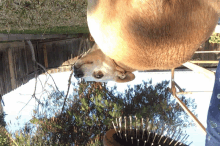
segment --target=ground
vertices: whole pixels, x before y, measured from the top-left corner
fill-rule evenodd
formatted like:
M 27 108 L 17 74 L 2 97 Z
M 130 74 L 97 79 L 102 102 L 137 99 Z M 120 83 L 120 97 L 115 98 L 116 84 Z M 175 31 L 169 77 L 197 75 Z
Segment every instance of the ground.
M 0 33 L 14 33 L 37 34 L 61 34 L 84 33 L 88 33 L 88 30 L 86 20 L 86 12 L 87 0 L 52 0 L 54 1 L 46 0 L 0 0 Z

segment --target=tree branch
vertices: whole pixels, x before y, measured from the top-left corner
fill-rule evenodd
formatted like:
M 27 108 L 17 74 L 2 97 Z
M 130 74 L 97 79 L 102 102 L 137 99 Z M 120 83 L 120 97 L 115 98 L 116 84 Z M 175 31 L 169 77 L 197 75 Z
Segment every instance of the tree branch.
M 68 96 L 71 82 L 71 80 L 73 73 L 74 70 L 72 70 L 68 81 L 68 88 L 67 93 L 65 97 L 64 102 L 61 113 L 63 113 L 64 108 L 66 101 L 66 100 Z

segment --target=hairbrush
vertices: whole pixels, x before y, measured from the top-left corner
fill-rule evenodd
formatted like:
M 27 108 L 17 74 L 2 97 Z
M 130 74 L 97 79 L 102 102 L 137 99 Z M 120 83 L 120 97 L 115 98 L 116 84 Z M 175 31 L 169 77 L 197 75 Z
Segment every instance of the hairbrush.
M 104 146 L 189 146 L 192 142 L 188 144 L 184 144 L 189 136 L 189 135 L 183 133 L 180 127 L 171 127 L 167 125 L 160 122 L 154 122 L 154 120 L 150 120 L 149 118 L 145 119 L 144 118 L 138 119 L 135 115 L 134 117 L 130 116 L 127 119 L 126 115 L 123 120 L 122 117 L 116 118 L 116 122 L 115 123 L 112 121 L 114 129 L 111 129 L 108 131 L 106 133 L 103 140 Z

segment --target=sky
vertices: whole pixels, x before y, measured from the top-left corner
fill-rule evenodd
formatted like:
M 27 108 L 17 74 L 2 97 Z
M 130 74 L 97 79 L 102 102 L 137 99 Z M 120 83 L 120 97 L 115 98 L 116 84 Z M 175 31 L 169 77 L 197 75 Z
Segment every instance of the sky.
M 8 114 L 6 117 L 6 121 L 7 123 L 11 122 L 10 130 L 13 131 L 17 129 L 18 130 L 24 123 L 30 121 L 33 110 L 37 103 L 33 98 L 31 101 L 31 95 L 33 94 L 35 85 L 35 80 L 33 79 L 29 81 L 29 82 L 13 91 L 3 96 L 4 104 L 5 102 L 4 111 Z M 181 88 L 185 88 L 187 92 L 188 91 L 212 91 L 214 84 L 214 80 L 211 80 L 200 74 L 190 71 L 183 72 L 179 71 L 175 71 L 175 81 Z M 152 84 L 156 84 L 165 80 L 171 80 L 171 72 L 161 72 L 157 73 L 153 72 L 148 73 L 144 72 L 135 72 L 136 79 L 130 82 L 125 83 L 116 84 L 119 92 L 123 92 L 127 87 L 127 85 L 133 85 L 142 83 L 142 79 L 146 81 L 152 79 Z M 206 123 L 207 115 L 209 104 L 211 97 L 212 92 L 204 93 L 197 93 L 184 96 L 194 99 L 197 106 L 196 112 L 198 116 L 199 121 L 206 127 Z M 187 143 L 188 144 L 192 141 L 194 142 L 189 146 L 205 146 L 205 136 L 201 130 L 197 127 L 192 127 L 194 128 L 189 128 L 185 131 L 190 135 Z M 66 90 L 67 88 L 70 72 L 64 72 L 62 73 L 56 73 L 52 75 L 60 91 Z M 42 82 L 46 79 L 46 75 L 39 75 Z M 38 84 L 36 93 L 40 93 L 42 89 Z M 115 82 L 108 82 L 108 86 L 110 87 L 115 85 Z M 17 122 L 16 117 L 20 117 L 19 121 L 20 125 L 16 125 Z M 72 76 L 72 82 L 75 82 L 77 80 Z M 49 78 L 48 83 L 53 84 Z M 38 98 L 41 94 L 37 94 Z M 70 93 L 74 92 L 72 92 L 70 87 Z M 28 104 L 27 103 L 30 100 Z

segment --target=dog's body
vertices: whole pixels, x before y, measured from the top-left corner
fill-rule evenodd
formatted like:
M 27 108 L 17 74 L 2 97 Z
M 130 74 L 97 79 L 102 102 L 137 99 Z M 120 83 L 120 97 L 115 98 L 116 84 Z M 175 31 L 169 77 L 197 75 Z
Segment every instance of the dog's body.
M 219 7 L 220 3 L 215 0 L 136 0 L 88 0 L 87 20 L 90 32 L 98 46 L 106 56 L 108 58 L 114 60 L 115 66 L 120 68 L 125 76 L 127 72 L 131 72 L 135 70 L 151 70 L 156 69 L 161 70 L 174 68 L 179 66 L 190 59 L 199 46 L 209 38 L 213 31 L 218 20 Z M 92 80 L 98 81 L 102 81 L 102 79 L 98 79 L 96 80 L 92 72 L 95 70 L 97 71 L 101 71 L 103 76 L 106 74 L 99 68 L 93 69 L 83 60 L 89 60 L 94 63 L 95 56 L 90 54 L 89 54 L 76 62 L 75 67 L 76 78 L 79 71 L 84 74 L 84 77 L 89 76 L 93 78 Z M 127 77 L 120 77 L 122 83 L 125 78 Z M 115 73 L 111 73 L 112 76 L 118 77 Z M 118 70 L 113 67 L 112 70 L 113 72 Z M 116 80 L 112 77 L 110 80 Z M 99 49 L 95 50 L 100 53 Z M 129 79 L 133 79 L 133 77 L 129 77 Z

